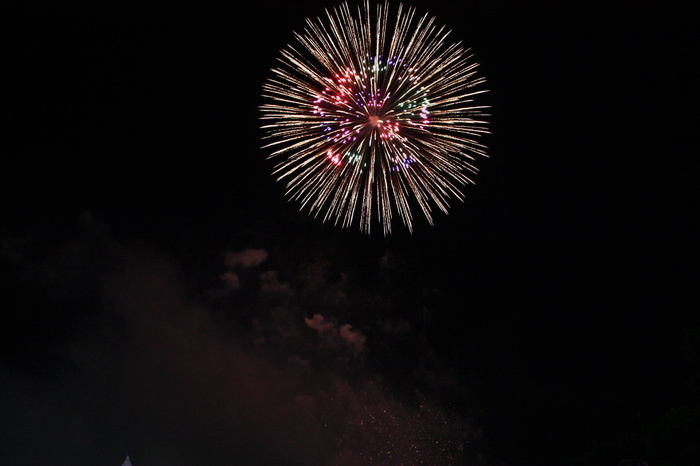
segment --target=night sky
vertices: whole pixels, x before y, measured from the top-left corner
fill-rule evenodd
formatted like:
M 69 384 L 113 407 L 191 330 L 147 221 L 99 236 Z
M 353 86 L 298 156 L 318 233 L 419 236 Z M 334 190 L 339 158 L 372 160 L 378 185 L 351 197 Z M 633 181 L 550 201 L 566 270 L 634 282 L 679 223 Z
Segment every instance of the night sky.
M 336 4 L 316 1 L 299 4 L 269 1 L 213 7 L 198 5 L 143 9 L 14 5 L 4 13 L 0 210 L 0 465 L 119 465 L 128 446 L 133 465 L 360 465 L 364 464 L 571 465 L 700 465 L 700 338 L 696 166 L 698 74 L 697 28 L 688 12 L 673 9 L 603 8 L 584 3 L 475 1 L 418 1 L 410 3 L 452 29 L 452 37 L 472 48 L 490 90 L 484 101 L 491 106 L 489 158 L 479 160 L 475 186 L 432 226 L 418 218 L 413 235 L 397 224 L 390 238 L 320 223 L 287 201 L 261 146 L 260 92 L 278 53 L 309 18 Z

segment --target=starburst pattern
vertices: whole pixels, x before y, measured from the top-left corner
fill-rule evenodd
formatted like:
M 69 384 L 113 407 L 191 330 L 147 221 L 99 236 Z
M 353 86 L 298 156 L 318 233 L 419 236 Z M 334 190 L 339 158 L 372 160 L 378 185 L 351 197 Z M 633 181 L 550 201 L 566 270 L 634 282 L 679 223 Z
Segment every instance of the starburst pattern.
M 393 216 L 397 214 L 409 230 L 413 230 L 413 210 L 419 209 L 432 225 L 434 208 L 447 213 L 451 199 L 464 199 L 463 188 L 472 182 L 470 176 L 478 171 L 473 163 L 477 156 L 485 156 L 485 146 L 475 140 L 487 132 L 486 106 L 475 103 L 485 79 L 477 76 L 477 64 L 460 44 L 447 42 L 449 32 L 426 14 L 419 18 L 413 8 L 401 6 L 393 13 L 387 2 L 372 9 L 366 1 L 354 14 L 347 2 L 327 12 L 327 19 L 307 20 L 303 33 L 295 33 L 296 46 L 289 45 L 280 52 L 279 63 L 263 86 L 263 95 L 267 101 L 261 108 L 271 158 L 276 161 L 274 175 L 286 184 L 287 196 L 313 215 L 347 228 L 358 220 L 361 230 L 369 234 L 373 221 L 380 223 L 386 236 L 391 232 Z

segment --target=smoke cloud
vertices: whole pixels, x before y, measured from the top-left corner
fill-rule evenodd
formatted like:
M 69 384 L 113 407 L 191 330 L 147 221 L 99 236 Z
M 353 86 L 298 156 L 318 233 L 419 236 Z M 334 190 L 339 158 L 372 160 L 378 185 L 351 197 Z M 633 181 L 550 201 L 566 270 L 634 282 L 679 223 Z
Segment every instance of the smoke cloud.
M 338 325 L 336 319 L 316 313 L 306 318 L 302 294 L 276 270 L 261 270 L 256 281 L 242 281 L 231 270 L 218 275 L 224 288 L 236 290 L 236 301 L 216 306 L 190 284 L 189 274 L 178 261 L 152 248 L 126 244 L 113 238 L 106 227 L 91 219 L 85 222 L 81 236 L 29 265 L 22 265 L 26 275 L 49 281 L 59 297 L 79 288 L 88 298 L 71 303 L 82 308 L 78 320 L 83 331 L 59 341 L 54 351 L 60 359 L 39 384 L 36 377 L 0 368 L 5 385 L 0 404 L 4 419 L 1 435 L 0 464 L 108 464 L 117 462 L 126 445 L 131 448 L 133 464 L 264 464 L 347 465 L 415 463 L 462 464 L 471 432 L 462 419 L 424 400 L 414 403 L 399 402 L 384 383 L 361 362 L 370 353 L 369 338 L 347 319 Z M 224 254 L 224 266 L 247 268 L 264 264 L 268 254 L 262 248 Z M 14 250 L 7 257 L 27 257 Z M 335 291 L 339 303 L 348 297 Z M 55 312 L 64 304 L 57 298 Z
M 228 271 L 220 275 L 220 279 L 225 283 L 226 288 L 237 290 L 240 288 L 240 282 L 238 274 Z
M 268 257 L 268 253 L 263 249 L 245 249 L 241 251 L 229 251 L 224 253 L 225 263 L 227 267 L 233 268 L 238 267 L 247 268 L 257 266 L 266 261 Z
M 318 332 L 319 339 L 324 347 L 335 350 L 341 350 L 346 349 L 356 356 L 366 351 L 365 343 L 366 337 L 360 332 L 352 329 L 351 324 L 345 324 L 339 327 L 328 321 L 320 314 L 315 314 L 311 319 L 305 318 L 304 321 L 306 326 Z

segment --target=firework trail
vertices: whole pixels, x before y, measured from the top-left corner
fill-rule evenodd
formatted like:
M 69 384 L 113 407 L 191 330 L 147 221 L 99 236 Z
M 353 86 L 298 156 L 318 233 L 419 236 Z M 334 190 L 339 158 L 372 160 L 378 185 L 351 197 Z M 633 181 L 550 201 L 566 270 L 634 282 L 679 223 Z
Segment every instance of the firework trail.
M 477 76 L 477 64 L 460 44 L 447 42 L 449 31 L 435 24 L 435 18 L 417 16 L 414 8 L 401 6 L 392 13 L 387 2 L 372 9 L 367 1 L 353 13 L 347 2 L 327 12 L 327 19 L 307 20 L 303 33 L 295 33 L 296 45 L 289 45 L 281 51 L 278 64 L 263 87 L 262 121 L 270 157 L 277 162 L 273 174 L 286 184 L 286 195 L 314 216 L 347 228 L 359 221 L 361 231 L 368 233 L 374 220 L 382 225 L 384 236 L 391 232 L 393 216 L 397 214 L 409 230 L 413 230 L 413 210 L 419 209 L 432 226 L 434 208 L 447 214 L 450 199 L 464 199 L 462 188 L 471 183 L 470 175 L 478 172 L 473 163 L 477 156 L 486 156 L 485 146 L 475 140 L 487 132 L 486 107 L 475 102 L 485 79 Z

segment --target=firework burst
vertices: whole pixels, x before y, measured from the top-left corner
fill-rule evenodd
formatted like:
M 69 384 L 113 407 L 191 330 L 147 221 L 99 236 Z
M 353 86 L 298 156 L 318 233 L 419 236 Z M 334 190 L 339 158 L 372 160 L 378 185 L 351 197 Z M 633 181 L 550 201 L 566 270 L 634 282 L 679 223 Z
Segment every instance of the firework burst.
M 485 79 L 477 76 L 477 64 L 460 44 L 447 42 L 449 32 L 427 15 L 418 18 L 414 8 L 399 6 L 396 12 L 391 11 L 387 2 L 373 8 L 366 2 L 354 12 L 346 2 L 327 13 L 327 19 L 307 20 L 303 33 L 295 33 L 296 45 L 289 45 L 280 52 L 279 63 L 263 86 L 262 120 L 271 158 L 277 162 L 274 171 L 276 178 L 286 183 L 287 196 L 313 215 L 347 228 L 358 221 L 362 231 L 368 233 L 373 222 L 381 223 L 385 236 L 391 232 L 392 220 L 396 213 L 411 232 L 414 219 L 412 210 L 419 209 L 432 225 L 434 208 L 447 213 L 451 199 L 463 199 L 463 187 L 473 182 L 469 177 L 477 171 L 473 163 L 477 156 L 485 156 L 485 147 L 475 139 L 487 132 L 486 107 L 475 102 Z

